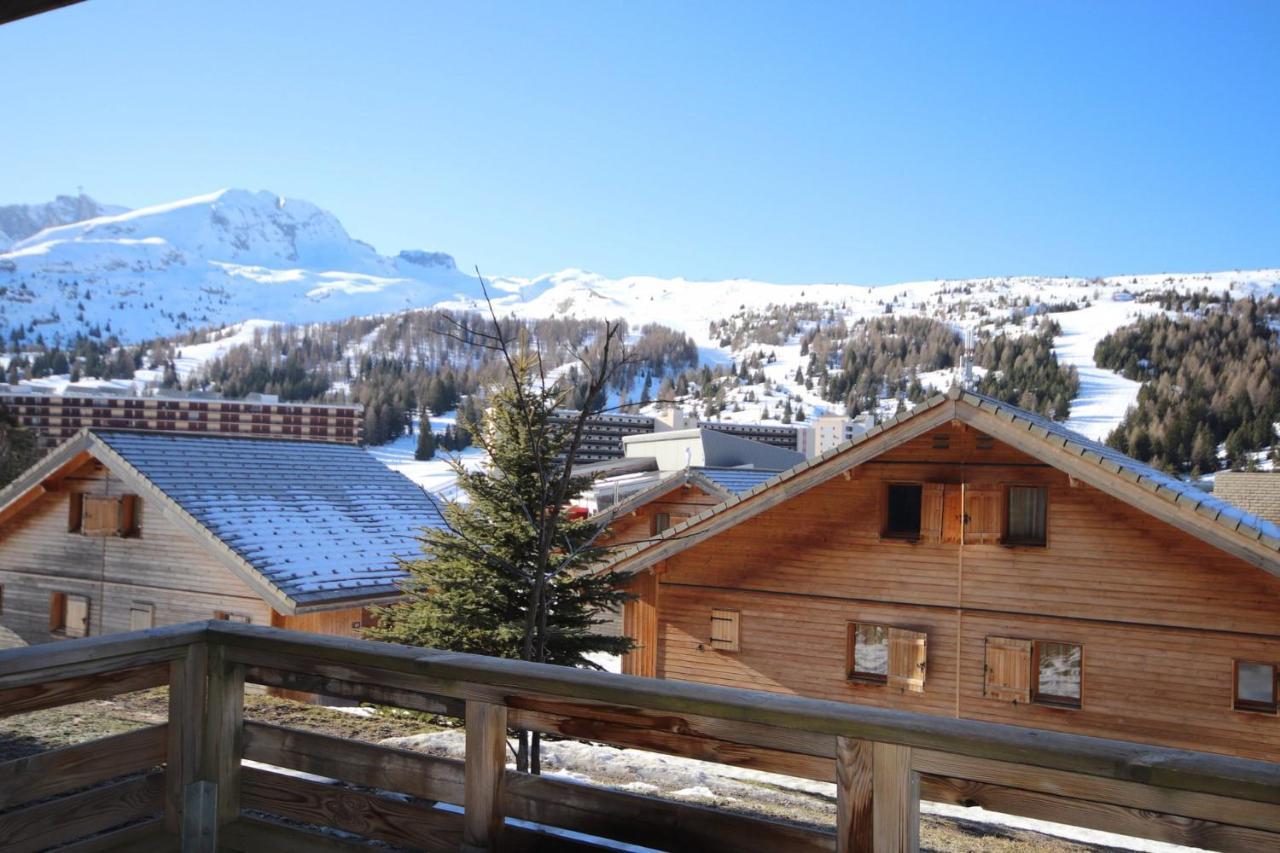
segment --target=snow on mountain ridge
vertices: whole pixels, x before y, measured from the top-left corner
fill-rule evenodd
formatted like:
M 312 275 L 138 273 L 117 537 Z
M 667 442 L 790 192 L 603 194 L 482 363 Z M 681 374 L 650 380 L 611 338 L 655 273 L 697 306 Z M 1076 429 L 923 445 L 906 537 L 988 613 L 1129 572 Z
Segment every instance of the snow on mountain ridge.
M 239 189 L 225 189 L 209 194 L 45 228 L 0 251 L 0 330 L 34 326 L 46 335 L 82 331 L 96 325 L 130 340 L 174 334 L 196 327 L 239 322 L 249 317 L 267 317 L 285 322 L 315 322 L 399 311 L 478 292 L 474 279 L 460 273 L 445 253 L 408 250 L 395 257 L 381 256 L 370 245 L 351 237 L 334 215 L 309 202 Z

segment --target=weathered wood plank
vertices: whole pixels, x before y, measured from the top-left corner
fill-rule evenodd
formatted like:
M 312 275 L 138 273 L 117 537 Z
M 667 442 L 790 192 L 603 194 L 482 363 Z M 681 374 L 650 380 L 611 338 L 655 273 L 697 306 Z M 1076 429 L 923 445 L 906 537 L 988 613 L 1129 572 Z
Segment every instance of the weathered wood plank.
M 165 762 L 166 725 L 162 724 L 28 756 L 0 764 L 0 812 L 21 804 L 157 767 Z
M 200 768 L 207 682 L 207 668 L 208 648 L 204 643 L 194 643 L 186 648 L 184 657 L 170 663 L 169 710 L 170 721 L 166 749 L 166 792 L 165 825 L 167 831 L 176 835 L 181 830 L 185 787 L 196 780 Z
M 511 711 L 510 720 L 513 727 L 610 744 L 615 746 L 660 752 L 708 761 L 821 781 L 830 781 L 834 776 L 834 759 L 802 754 L 744 743 L 740 740 L 779 743 L 787 738 L 769 739 L 767 732 L 775 727 L 761 727 L 754 731 L 747 731 L 750 724 L 702 726 L 703 719 L 636 713 L 627 714 L 629 721 L 618 719 L 620 712 L 627 709 L 599 709 L 604 720 L 584 715 L 597 712 L 595 706 L 584 712 L 580 705 L 576 711 L 584 716 L 555 715 L 521 710 Z M 738 742 L 698 733 L 706 729 L 724 732 Z
M 0 690 L 47 681 L 130 668 L 180 657 L 186 645 L 203 639 L 207 623 L 196 622 L 159 628 L 140 633 L 94 637 L 5 650 L 0 668 Z
M 464 714 L 464 704 L 462 700 L 443 697 L 424 692 L 387 686 L 371 681 L 358 681 L 338 678 L 318 673 L 303 673 L 262 666 L 247 666 L 246 681 L 276 688 L 331 697 L 362 701 L 436 714 L 460 717 Z M 380 673 L 366 672 L 359 677 L 376 680 Z M 384 675 L 393 681 L 404 677 L 397 673 L 388 673 Z
M 217 786 L 217 823 L 222 825 L 238 818 L 240 810 L 242 735 L 244 696 L 244 666 L 227 660 L 224 648 L 214 645 L 209 648 L 207 672 L 206 714 L 204 719 L 203 742 L 200 748 L 200 780 L 211 782 Z
M 912 750 L 913 769 L 923 774 L 1014 788 L 1051 795 L 1102 802 L 1155 813 L 1207 820 L 1272 832 L 1280 833 L 1280 807 L 1260 803 L 1144 785 L 1136 783 L 948 754 L 927 750 Z
M 154 663 L 117 672 L 99 672 L 0 690 L 0 717 L 95 699 L 105 698 L 128 692 L 160 686 L 169 683 L 169 667 L 167 663 Z
M 869 853 L 873 848 L 872 840 L 873 822 L 873 745 L 866 741 L 837 737 L 836 781 L 837 785 L 837 848 L 840 853 Z
M 504 823 L 502 794 L 507 754 L 507 709 L 503 706 L 469 700 L 466 705 L 465 726 L 465 743 L 466 753 L 464 789 L 464 826 L 462 850 L 475 852 L 501 849 Z
M 989 810 L 1194 847 L 1232 853 L 1280 849 L 1280 834 L 1227 825 L 1210 820 L 1174 816 L 1123 806 L 1059 796 L 966 780 L 948 779 L 921 775 L 921 788 L 927 800 L 965 805 L 977 805 Z
M 6 853 L 25 853 L 42 850 L 134 821 L 159 815 L 163 808 L 163 772 L 156 772 L 17 809 L 0 816 L 0 838 L 4 840 Z
M 421 799 L 440 801 L 460 806 L 464 803 L 464 768 L 461 760 L 443 758 L 413 751 L 378 745 L 262 723 L 246 722 L 244 726 L 244 757 L 250 760 L 356 784 L 407 794 Z
M 162 818 L 155 817 L 115 830 L 99 834 L 58 848 L 58 853 L 120 853 L 125 850 L 129 853 L 179 853 L 180 844 L 177 838 L 165 833 Z
M 221 834 L 223 849 L 243 853 L 260 853 L 265 850 L 289 851 L 302 850 L 323 853 L 353 853 L 358 850 L 367 853 L 371 849 L 369 845 L 324 833 L 250 816 L 244 816 L 224 827 Z
M 417 849 L 456 853 L 461 842 L 463 818 L 461 814 L 433 808 L 420 803 L 400 801 L 330 785 L 323 784 L 249 767 L 242 771 L 242 805 L 247 808 L 312 825 L 333 827 L 361 836 Z
M 911 768 L 911 748 L 893 744 L 875 743 L 872 749 L 872 814 L 873 820 L 872 849 L 878 853 L 915 853 L 919 847 L 919 804 L 920 798 L 919 775 Z

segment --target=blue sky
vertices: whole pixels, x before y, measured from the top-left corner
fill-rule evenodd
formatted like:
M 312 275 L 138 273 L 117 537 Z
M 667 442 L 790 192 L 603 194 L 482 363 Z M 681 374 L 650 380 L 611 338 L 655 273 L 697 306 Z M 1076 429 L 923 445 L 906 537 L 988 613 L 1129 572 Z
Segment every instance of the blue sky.
M 409 246 L 447 251 L 489 273 L 533 275 L 575 265 L 605 274 L 875 283 L 925 278 L 1033 273 L 1090 275 L 1278 266 L 1280 257 L 1280 3 L 1077 2 L 943 3 L 492 3 L 94 0 L 0 28 L 0 203 L 42 200 L 83 187 L 100 200 L 139 207 L 235 185 L 305 198 L 335 212 L 352 234 L 390 253 Z

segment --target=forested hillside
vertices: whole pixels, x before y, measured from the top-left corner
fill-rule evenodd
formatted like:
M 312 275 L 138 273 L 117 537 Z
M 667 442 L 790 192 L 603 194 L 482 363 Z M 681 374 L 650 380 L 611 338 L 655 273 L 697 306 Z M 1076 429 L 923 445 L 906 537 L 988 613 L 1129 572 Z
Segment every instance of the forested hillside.
M 1107 440 L 1111 445 L 1132 456 L 1173 471 L 1198 475 L 1220 469 L 1219 448 L 1222 444 L 1226 462 L 1237 469 L 1253 465 L 1251 453 L 1273 447 L 1275 440 L 1274 425 L 1280 413 L 1280 348 L 1275 325 L 1280 315 L 1280 301 L 1273 297 L 1237 300 L 1203 293 L 1188 296 L 1171 293 L 1152 298 L 1166 310 L 1190 313 L 1152 316 L 1110 334 L 1099 343 L 1094 356 L 1098 364 L 1144 383 L 1135 406 Z

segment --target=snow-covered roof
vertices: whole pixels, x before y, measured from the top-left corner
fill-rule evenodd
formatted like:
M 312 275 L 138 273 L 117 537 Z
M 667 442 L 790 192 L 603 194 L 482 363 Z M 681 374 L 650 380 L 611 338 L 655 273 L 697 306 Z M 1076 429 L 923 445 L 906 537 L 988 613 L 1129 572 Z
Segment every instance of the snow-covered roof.
M 1153 468 L 1051 420 L 985 395 L 955 387 L 817 456 L 733 495 L 722 503 L 665 530 L 658 537 L 620 552 L 610 561 L 610 568 L 628 573 L 644 570 L 659 560 L 676 553 L 737 522 L 737 507 L 747 504 L 762 505 L 752 499 L 817 467 L 828 466 L 833 477 L 843 469 L 836 460 L 855 448 L 878 439 L 889 448 L 894 440 L 881 435 L 950 403 L 954 417 L 981 419 L 985 414 L 1014 429 L 1009 437 L 1025 435 L 1033 439 L 1029 447 L 1051 464 L 1057 464 L 1061 454 L 1088 462 L 1099 474 L 1137 485 L 1173 506 L 1163 513 L 1167 520 L 1215 544 L 1247 558 L 1272 573 L 1280 576 L 1280 526 L 1209 494 L 1193 484 Z M 1154 508 L 1126 495 L 1124 499 L 1150 512 Z M 1214 523 L 1208 531 L 1200 524 L 1202 518 Z M 743 519 L 751 517 L 750 507 L 743 507 Z M 703 524 L 717 517 L 719 523 Z M 811 485 L 826 478 L 818 476 Z
M 418 554 L 422 528 L 444 526 L 440 508 L 427 492 L 402 475 L 386 467 L 361 448 L 347 445 L 263 439 L 179 436 L 141 433 L 94 431 L 95 436 L 195 520 L 256 570 L 265 580 L 300 607 L 335 600 L 393 595 L 404 573 L 398 560 Z
M 743 468 L 696 467 L 691 470 L 716 484 L 729 493 L 739 493 L 747 491 L 768 480 L 780 472 L 776 470 Z

